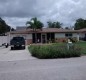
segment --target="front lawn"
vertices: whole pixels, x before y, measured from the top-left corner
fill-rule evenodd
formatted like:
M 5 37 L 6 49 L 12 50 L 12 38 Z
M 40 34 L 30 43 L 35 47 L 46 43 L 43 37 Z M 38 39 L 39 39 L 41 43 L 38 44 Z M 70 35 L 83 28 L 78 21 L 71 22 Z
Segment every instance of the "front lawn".
M 86 42 L 79 42 L 75 43 L 76 45 L 82 48 L 82 54 L 85 54 L 86 56 Z
M 80 47 L 82 50 L 82 54 L 85 54 L 86 56 L 86 41 L 83 41 L 79 42 L 73 43 L 74 45 Z M 59 46 L 64 45 L 66 45 L 66 43 L 65 43 L 52 43 L 57 45 Z

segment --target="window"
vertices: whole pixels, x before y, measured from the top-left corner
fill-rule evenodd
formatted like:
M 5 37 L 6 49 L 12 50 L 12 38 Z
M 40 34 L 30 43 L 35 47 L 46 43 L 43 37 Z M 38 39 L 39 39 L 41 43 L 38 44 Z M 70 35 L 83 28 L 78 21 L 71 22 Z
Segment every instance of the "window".
M 72 33 L 67 33 L 66 32 L 65 37 L 72 37 Z

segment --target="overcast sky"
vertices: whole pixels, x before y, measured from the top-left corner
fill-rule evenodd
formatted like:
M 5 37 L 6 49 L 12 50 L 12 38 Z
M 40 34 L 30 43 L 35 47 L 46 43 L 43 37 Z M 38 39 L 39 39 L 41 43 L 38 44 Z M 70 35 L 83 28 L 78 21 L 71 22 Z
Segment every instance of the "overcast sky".
M 86 16 L 86 0 L 0 0 L 0 17 L 2 17 L 7 23 L 8 24 L 11 26 L 15 27 L 18 26 L 25 26 L 26 21 L 33 17 L 37 17 L 40 20 L 45 24 L 46 24 L 46 22 L 50 20 L 53 21 L 58 21 L 64 24 L 62 25 L 65 26 L 69 26 L 74 24 L 75 20 L 79 18 L 84 18 L 85 20 Z

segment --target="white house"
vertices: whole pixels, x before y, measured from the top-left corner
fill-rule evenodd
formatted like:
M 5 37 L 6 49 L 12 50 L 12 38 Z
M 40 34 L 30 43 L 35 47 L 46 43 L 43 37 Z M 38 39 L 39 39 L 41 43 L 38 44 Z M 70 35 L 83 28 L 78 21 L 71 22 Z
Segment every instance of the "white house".
M 38 29 L 35 31 L 32 30 L 34 29 L 26 29 L 22 30 L 10 31 L 12 32 L 8 33 L 8 37 L 10 37 L 9 40 L 10 38 L 9 42 L 13 37 L 17 36 L 21 36 L 25 38 L 26 42 L 26 44 L 35 43 L 35 42 L 42 43 L 46 43 L 50 41 L 53 41 L 51 42 L 56 41 L 63 41 L 69 38 L 76 38 L 78 41 L 80 38 L 84 38 L 86 35 L 86 29 L 78 30 L 69 30 L 65 29 L 51 28 L 43 28 L 42 30 Z

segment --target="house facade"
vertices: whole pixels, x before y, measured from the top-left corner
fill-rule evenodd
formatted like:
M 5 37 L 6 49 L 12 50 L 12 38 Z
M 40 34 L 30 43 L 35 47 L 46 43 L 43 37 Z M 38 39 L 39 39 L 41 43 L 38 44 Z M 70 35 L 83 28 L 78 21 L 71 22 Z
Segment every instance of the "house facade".
M 80 39 L 84 39 L 82 38 L 86 37 L 86 28 L 78 30 Z
M 65 29 L 51 28 L 43 28 L 42 30 L 38 29 L 35 31 L 33 31 L 33 29 L 20 30 L 12 31 L 8 34 L 8 37 L 10 37 L 9 40 L 10 38 L 9 42 L 13 37 L 20 36 L 21 36 L 25 38 L 26 42 L 26 44 L 39 43 L 43 43 L 56 42 L 61 41 L 61 42 L 69 38 L 76 38 L 79 42 L 79 39 L 85 37 L 85 32 L 84 32 L 80 30 L 69 30 Z

